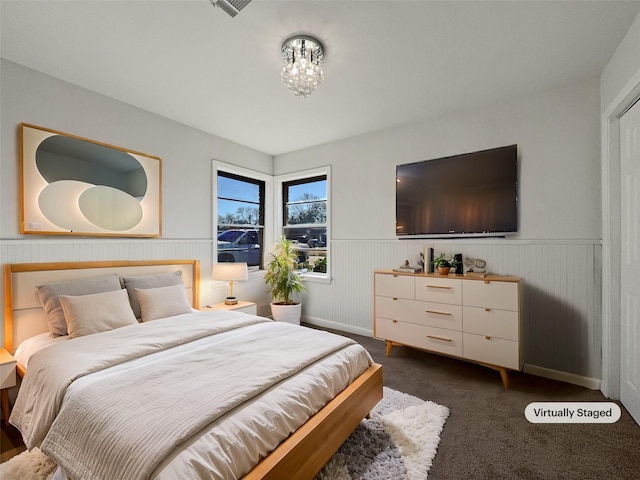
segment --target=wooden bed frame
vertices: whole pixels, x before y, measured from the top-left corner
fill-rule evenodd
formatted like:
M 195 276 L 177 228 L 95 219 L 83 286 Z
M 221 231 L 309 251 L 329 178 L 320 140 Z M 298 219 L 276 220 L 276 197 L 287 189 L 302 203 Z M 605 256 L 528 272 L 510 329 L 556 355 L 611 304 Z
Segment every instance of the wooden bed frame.
M 308 480 L 313 478 L 362 420 L 382 398 L 382 365 L 374 364 L 259 463 L 244 478 L 248 480 L 266 479 L 273 480 Z M 47 331 L 47 324 L 34 287 L 43 283 L 115 273 L 122 275 L 137 275 L 182 270 L 186 291 L 194 308 L 199 308 L 199 287 L 200 269 L 198 260 L 161 260 L 157 261 L 110 261 L 4 264 L 4 348 L 12 353 L 22 340 Z M 26 369 L 18 364 L 18 373 L 23 376 Z

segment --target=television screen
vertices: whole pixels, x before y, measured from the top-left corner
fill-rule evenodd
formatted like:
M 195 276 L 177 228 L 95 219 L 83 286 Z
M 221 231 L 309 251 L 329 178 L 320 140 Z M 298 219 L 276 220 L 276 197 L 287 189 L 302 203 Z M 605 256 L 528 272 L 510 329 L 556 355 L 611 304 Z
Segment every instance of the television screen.
M 517 144 L 488 150 L 407 164 L 398 165 L 396 171 L 396 236 L 450 237 L 465 236 L 501 236 L 517 232 L 518 225 L 517 202 Z

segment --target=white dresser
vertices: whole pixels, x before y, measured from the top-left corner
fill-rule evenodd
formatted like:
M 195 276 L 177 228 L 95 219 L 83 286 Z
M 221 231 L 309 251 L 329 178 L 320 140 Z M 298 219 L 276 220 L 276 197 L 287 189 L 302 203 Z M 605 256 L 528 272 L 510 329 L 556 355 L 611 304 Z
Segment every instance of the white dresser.
M 390 354 L 393 345 L 405 345 L 448 355 L 483 364 L 500 372 L 504 386 L 508 386 L 507 370 L 521 370 L 520 337 L 520 281 L 519 277 L 490 275 L 483 278 L 467 277 L 462 275 L 412 274 L 389 271 L 376 271 L 374 275 L 375 309 L 374 336 L 387 341 L 386 355 Z

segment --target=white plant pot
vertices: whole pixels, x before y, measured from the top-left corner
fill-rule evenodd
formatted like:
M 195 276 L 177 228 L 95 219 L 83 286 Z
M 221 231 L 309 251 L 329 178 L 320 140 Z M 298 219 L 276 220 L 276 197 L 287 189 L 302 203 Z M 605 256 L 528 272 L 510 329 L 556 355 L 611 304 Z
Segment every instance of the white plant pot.
M 301 312 L 302 304 L 298 303 L 293 305 L 286 305 L 271 303 L 272 317 L 274 321 L 278 321 L 290 323 L 298 325 L 300 324 Z

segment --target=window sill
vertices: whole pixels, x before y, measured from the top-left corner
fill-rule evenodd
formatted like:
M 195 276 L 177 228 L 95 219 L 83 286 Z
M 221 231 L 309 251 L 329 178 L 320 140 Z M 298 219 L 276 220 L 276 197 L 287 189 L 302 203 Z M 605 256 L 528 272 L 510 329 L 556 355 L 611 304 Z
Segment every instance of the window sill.
M 308 282 L 326 284 L 331 284 L 331 278 L 323 274 L 314 273 L 310 272 L 306 272 L 298 274 L 303 280 L 304 282 Z M 266 272 L 266 270 L 249 271 L 249 280 L 263 279 Z
M 323 284 L 331 284 L 331 278 L 324 274 L 320 274 L 308 272 L 300 274 L 304 282 L 318 283 Z

